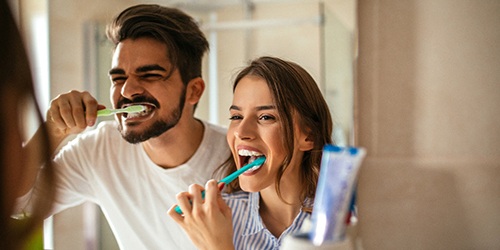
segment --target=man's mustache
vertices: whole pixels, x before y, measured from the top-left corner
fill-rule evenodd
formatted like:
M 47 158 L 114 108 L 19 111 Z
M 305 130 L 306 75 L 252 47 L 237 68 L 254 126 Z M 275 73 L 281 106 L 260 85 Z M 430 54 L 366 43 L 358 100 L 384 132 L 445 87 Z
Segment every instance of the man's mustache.
M 117 104 L 117 107 L 121 107 L 125 104 L 142 103 L 151 103 L 157 107 L 158 108 L 160 107 L 159 102 L 155 99 L 150 97 L 144 96 L 136 96 L 138 97 L 134 97 L 132 100 L 125 98 L 120 99 Z

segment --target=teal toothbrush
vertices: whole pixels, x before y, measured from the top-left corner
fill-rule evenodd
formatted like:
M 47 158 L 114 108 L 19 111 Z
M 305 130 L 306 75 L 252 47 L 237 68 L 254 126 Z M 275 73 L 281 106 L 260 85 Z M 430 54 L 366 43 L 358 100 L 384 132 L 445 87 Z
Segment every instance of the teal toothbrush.
M 129 106 L 125 108 L 119 109 L 105 109 L 99 110 L 97 111 L 97 115 L 98 117 L 105 116 L 109 116 L 118 113 L 136 113 L 144 111 L 146 108 L 145 106 L 141 105 L 132 105 L 134 106 Z
M 266 158 L 264 157 L 259 157 L 252 162 L 248 164 L 219 181 L 218 183 L 223 183 L 226 185 L 233 181 L 240 175 L 250 169 L 254 167 L 259 167 L 265 162 Z M 178 214 L 182 214 L 182 211 L 179 206 L 175 206 L 175 210 Z M 202 192 L 202 196 L 204 199 L 204 195 L 205 193 L 203 190 Z

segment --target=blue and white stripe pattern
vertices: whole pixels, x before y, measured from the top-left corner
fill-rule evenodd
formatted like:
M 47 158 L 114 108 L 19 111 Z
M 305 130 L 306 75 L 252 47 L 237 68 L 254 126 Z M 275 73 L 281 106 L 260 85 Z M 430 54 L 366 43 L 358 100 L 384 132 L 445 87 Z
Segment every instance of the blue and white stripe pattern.
M 233 241 L 236 250 L 278 250 L 284 237 L 290 234 L 297 233 L 302 225 L 305 219 L 310 217 L 310 213 L 305 212 L 301 210 L 290 227 L 285 230 L 279 238 L 277 238 L 267 229 L 263 223 L 259 213 L 259 204 L 260 196 L 258 192 L 250 193 L 242 191 L 229 194 L 223 194 L 223 198 L 232 210 L 232 214 L 234 235 Z M 312 206 L 312 201 L 308 199 L 305 203 L 306 206 Z

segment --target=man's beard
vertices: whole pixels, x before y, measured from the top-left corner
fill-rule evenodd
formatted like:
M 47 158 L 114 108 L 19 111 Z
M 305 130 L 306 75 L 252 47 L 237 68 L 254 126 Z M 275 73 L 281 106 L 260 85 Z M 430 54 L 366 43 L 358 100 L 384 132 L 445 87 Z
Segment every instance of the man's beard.
M 124 133 L 122 124 L 119 125 L 118 129 L 122 135 L 125 140 L 130 143 L 135 144 L 146 141 L 152 138 L 157 137 L 177 125 L 182 115 L 183 107 L 184 109 L 185 101 L 186 87 L 184 87 L 179 103 L 177 107 L 167 119 L 157 121 L 144 131 L 142 132 L 132 132 Z

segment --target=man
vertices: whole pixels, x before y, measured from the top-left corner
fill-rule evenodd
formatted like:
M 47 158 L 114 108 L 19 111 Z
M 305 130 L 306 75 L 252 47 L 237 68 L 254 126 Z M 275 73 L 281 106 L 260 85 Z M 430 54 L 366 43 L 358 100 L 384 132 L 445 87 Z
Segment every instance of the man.
M 115 45 L 111 69 L 109 73 L 111 80 L 111 98 L 114 108 L 122 108 L 132 105 L 141 104 L 147 109 L 139 114 L 120 113 L 115 115 L 116 121 L 100 123 L 95 130 L 82 133 L 87 127 L 95 124 L 98 109 L 102 109 L 95 98 L 86 92 L 73 91 L 59 96 L 53 100 L 47 114 L 47 123 L 53 151 L 68 135 L 81 133 L 58 152 L 55 158 L 58 182 L 56 203 L 54 213 L 90 200 L 100 206 L 110 225 L 121 249 L 194 249 L 189 239 L 167 214 L 168 208 L 176 202 L 175 195 L 184 190 L 192 183 L 204 183 L 213 176 L 214 170 L 231 156 L 225 138 L 225 130 L 194 118 L 194 111 L 205 87 L 201 74 L 202 57 L 208 48 L 208 42 L 193 19 L 179 10 L 155 5 L 138 5 L 126 9 L 116 17 L 108 27 L 107 36 Z

